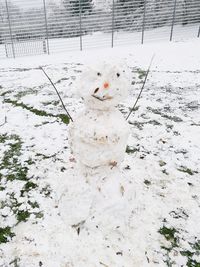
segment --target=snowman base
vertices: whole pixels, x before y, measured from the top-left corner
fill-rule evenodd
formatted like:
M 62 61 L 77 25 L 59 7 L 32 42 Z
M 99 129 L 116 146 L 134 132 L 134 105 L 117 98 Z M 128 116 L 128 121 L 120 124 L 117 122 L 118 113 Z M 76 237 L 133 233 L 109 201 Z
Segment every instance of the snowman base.
M 109 232 L 114 229 L 119 225 L 125 223 L 124 220 L 127 216 L 125 207 L 124 190 L 123 190 L 126 186 L 126 182 L 120 171 L 116 168 L 112 170 L 105 167 L 101 168 L 97 168 L 98 172 L 92 175 L 91 174 L 86 177 L 79 176 L 78 170 L 74 169 L 74 174 L 68 177 L 68 184 L 71 184 L 63 193 L 59 199 L 58 206 L 59 212 L 63 221 L 69 226 L 78 225 L 83 223 L 86 227 L 92 228 L 97 224 L 103 228 L 105 232 Z

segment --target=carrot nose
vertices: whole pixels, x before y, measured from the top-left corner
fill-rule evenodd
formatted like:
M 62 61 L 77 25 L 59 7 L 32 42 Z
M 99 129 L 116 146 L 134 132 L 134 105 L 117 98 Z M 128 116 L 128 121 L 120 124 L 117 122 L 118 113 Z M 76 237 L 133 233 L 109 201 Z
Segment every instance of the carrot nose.
M 109 87 L 109 83 L 107 82 L 105 82 L 103 86 L 105 90 L 106 89 Z

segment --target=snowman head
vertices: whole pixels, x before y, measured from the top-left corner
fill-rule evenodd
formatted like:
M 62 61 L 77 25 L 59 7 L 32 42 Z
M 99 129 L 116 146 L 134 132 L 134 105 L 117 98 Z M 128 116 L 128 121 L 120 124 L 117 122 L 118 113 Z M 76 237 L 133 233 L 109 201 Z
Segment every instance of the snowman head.
M 86 68 L 81 75 L 78 86 L 78 92 L 84 101 L 84 102 L 89 108 L 94 109 L 104 110 L 112 108 L 118 104 L 126 98 L 128 94 L 128 90 L 131 83 L 127 70 L 125 66 L 121 65 L 109 64 L 104 62 L 98 65 Z

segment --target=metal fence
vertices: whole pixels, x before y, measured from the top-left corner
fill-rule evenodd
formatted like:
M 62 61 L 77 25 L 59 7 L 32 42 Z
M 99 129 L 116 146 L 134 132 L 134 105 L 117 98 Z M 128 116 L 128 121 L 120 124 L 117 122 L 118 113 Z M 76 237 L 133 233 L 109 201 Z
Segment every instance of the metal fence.
M 14 57 L 27 55 L 44 54 L 54 53 L 64 51 L 90 49 L 96 47 L 112 47 L 122 45 L 127 45 L 147 42 L 159 40 L 173 40 L 177 41 L 195 37 L 200 37 L 200 0 L 96 0 L 62 0 L 58 2 L 51 0 L 0 0 L 0 57 Z

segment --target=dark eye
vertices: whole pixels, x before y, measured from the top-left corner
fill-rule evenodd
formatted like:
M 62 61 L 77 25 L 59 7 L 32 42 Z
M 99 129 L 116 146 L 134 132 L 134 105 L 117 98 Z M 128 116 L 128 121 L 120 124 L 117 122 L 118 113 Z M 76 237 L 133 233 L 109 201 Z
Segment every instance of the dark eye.
M 116 74 L 118 78 L 120 75 L 119 73 Z
M 96 74 L 99 76 L 101 76 L 101 73 L 99 72 Z
M 94 94 L 98 92 L 99 88 L 96 88 L 94 92 Z

